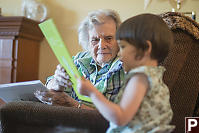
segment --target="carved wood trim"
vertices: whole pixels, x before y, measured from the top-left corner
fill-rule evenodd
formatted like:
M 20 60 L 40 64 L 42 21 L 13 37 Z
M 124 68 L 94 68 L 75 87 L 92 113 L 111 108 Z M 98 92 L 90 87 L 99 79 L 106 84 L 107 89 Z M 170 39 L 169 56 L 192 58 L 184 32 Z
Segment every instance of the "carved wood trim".
M 41 41 L 43 38 L 43 33 L 42 35 L 41 31 L 38 26 L 39 22 L 32 20 L 21 16 L 17 17 L 19 16 L 15 17 L 0 17 L 0 36 L 14 36 L 15 38 L 19 37 L 23 38 L 32 39 L 36 41 Z

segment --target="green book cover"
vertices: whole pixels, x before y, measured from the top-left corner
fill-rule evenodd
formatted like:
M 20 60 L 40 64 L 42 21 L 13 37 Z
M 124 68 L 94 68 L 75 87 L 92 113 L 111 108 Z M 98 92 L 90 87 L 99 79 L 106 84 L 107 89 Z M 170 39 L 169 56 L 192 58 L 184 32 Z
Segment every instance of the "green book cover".
M 60 63 L 65 69 L 71 78 L 70 78 L 73 84 L 73 87 L 79 99 L 89 102 L 92 102 L 90 98 L 82 95 L 77 91 L 77 81 L 75 77 L 81 78 L 79 77 L 81 77 L 67 49 L 56 27 L 52 19 L 49 19 L 39 24 L 39 26 L 44 35 L 48 42 L 48 43 L 53 51 L 55 55 Z

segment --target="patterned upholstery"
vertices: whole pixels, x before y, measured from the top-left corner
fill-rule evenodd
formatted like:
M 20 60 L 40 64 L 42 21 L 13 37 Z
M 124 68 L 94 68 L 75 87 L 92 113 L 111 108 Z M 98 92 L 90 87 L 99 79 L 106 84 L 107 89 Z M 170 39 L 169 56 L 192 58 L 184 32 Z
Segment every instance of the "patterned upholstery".
M 190 117 L 197 113 L 197 99 L 199 91 L 199 34 L 199 24 L 198 24 L 190 18 L 179 13 L 174 12 L 165 13 L 160 15 L 163 19 L 166 22 L 173 32 L 174 38 L 174 44 L 168 56 L 163 64 L 167 70 L 165 73 L 164 78 L 165 82 L 169 87 L 171 95 L 171 102 L 174 113 L 174 118 L 173 116 L 172 124 L 176 125 L 176 129 L 173 133 L 180 133 L 184 132 L 185 124 L 185 117 Z
M 5 105 L 1 108 L 1 112 L 2 132 L 5 133 L 66 133 L 64 132 L 58 132 L 60 128 L 64 130 L 68 129 L 74 129 L 68 133 L 101 133 L 105 132 L 105 131 L 108 126 L 108 122 L 95 110 L 87 110 L 68 107 L 58 106 L 49 106 L 49 105 L 37 102 L 26 101 L 22 101 L 20 102 L 12 102 Z

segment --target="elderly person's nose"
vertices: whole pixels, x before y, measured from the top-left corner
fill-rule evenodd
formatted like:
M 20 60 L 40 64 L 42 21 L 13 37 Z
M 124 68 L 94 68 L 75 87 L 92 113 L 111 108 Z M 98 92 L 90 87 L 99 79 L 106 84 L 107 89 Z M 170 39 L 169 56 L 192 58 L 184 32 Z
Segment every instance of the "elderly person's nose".
M 107 43 L 105 39 L 100 39 L 99 44 L 99 48 L 103 48 L 102 49 L 107 47 Z

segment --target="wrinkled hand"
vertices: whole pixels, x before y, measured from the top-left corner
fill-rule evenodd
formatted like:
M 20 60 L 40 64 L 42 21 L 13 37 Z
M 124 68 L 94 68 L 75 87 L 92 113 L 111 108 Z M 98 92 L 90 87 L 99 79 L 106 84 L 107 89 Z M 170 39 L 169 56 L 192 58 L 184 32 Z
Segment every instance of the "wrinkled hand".
M 48 82 L 50 83 L 47 84 L 47 88 L 51 90 L 60 91 L 64 91 L 65 88 L 71 88 L 72 86 L 72 81 L 71 83 L 70 78 L 66 71 L 61 65 L 60 63 L 58 66 L 57 64 L 57 67 L 55 71 L 54 78 Z
M 77 89 L 79 93 L 86 96 L 90 96 L 91 94 L 92 93 L 93 93 L 97 90 L 92 83 L 88 80 L 86 80 L 83 76 L 82 79 L 77 79 Z
M 77 105 L 77 101 L 74 100 L 74 99 L 64 92 L 60 92 L 52 90 L 43 91 L 39 90 L 37 90 L 34 94 L 37 99 L 43 103 L 50 105 L 57 105 L 71 107 L 76 107 Z

